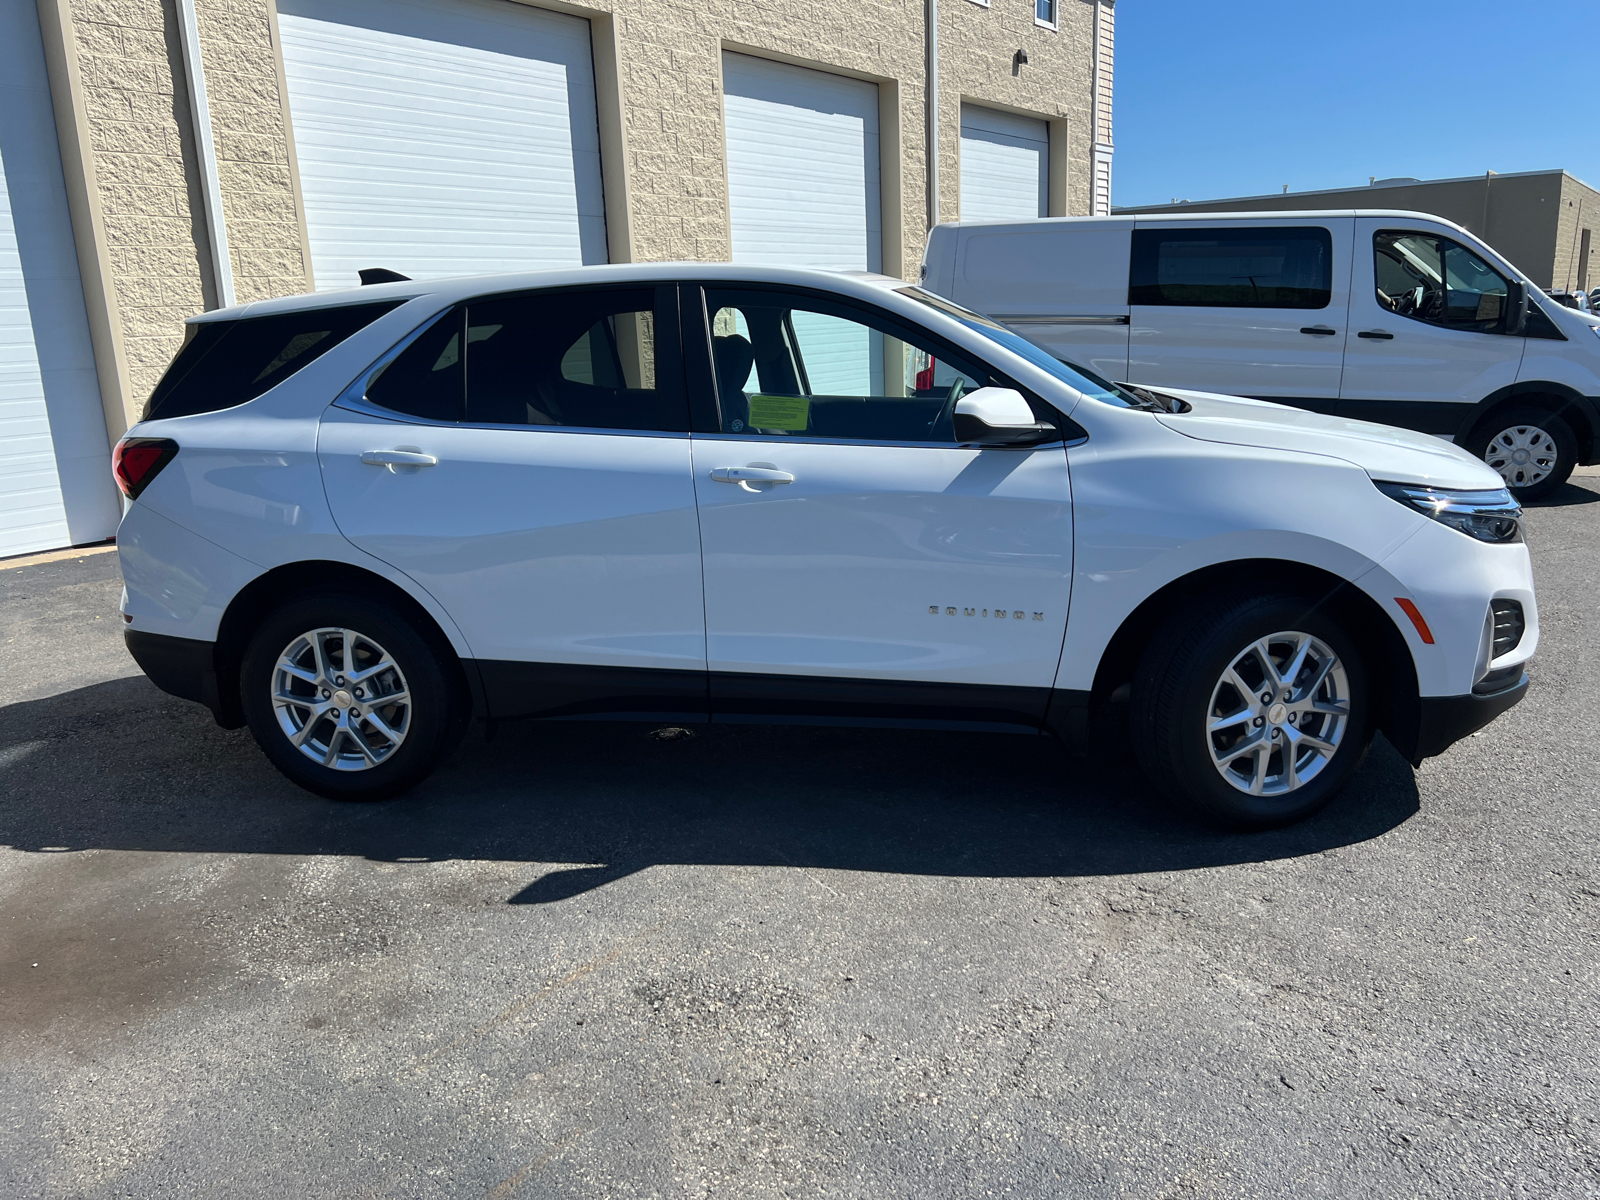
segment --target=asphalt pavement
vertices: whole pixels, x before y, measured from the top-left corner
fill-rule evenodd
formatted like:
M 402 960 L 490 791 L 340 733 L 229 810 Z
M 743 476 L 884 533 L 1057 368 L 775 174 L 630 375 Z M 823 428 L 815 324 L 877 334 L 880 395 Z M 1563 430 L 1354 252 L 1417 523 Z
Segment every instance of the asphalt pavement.
M 781 727 L 712 727 L 670 742 L 635 724 L 506 725 L 492 743 L 477 732 L 426 786 L 387 804 L 338 804 L 296 790 L 267 765 L 246 731 L 220 731 L 203 709 L 157 692 L 122 649 L 115 551 L 0 566 L 0 1196 L 587 1197 L 1571 1197 L 1600 1195 L 1600 471 L 1589 470 L 1528 516 L 1544 635 L 1525 703 L 1416 772 L 1379 740 L 1348 793 L 1312 821 L 1274 834 L 1221 834 L 1167 807 L 1116 757 L 1077 762 L 1046 738 Z

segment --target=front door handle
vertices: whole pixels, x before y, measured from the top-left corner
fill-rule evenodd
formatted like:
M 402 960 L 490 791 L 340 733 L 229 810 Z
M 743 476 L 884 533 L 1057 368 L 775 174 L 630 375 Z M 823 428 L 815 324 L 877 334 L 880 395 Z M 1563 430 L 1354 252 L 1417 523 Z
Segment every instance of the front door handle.
M 1381 330 L 1358 331 L 1358 337 L 1371 340 L 1393 340 L 1395 335 L 1389 332 Z
M 1330 336 L 1335 335 L 1338 331 L 1331 327 L 1323 325 L 1308 327 L 1303 327 L 1299 330 L 1303 334 L 1317 336 Z
M 793 474 L 765 465 L 751 465 L 743 467 L 732 467 L 714 468 L 710 473 L 711 480 L 720 482 L 737 483 L 744 491 L 757 492 L 761 490 L 751 484 L 786 484 L 794 482 L 795 478 Z
M 361 454 L 361 462 L 368 465 L 386 466 L 394 474 L 403 469 L 413 469 L 434 465 L 439 461 L 435 456 L 421 452 L 414 448 L 395 448 L 397 449 L 368 451 Z

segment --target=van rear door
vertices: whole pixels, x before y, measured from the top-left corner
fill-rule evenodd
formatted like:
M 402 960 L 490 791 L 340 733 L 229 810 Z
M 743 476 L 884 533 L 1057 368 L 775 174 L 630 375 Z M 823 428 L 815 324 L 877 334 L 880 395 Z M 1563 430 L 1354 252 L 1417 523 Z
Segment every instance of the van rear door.
M 1064 219 L 961 227 L 950 299 L 994 318 L 1068 363 L 1083 366 L 1104 377 L 1120 381 L 1127 378 L 1128 340 L 1127 270 L 1133 218 L 1080 220 Z
M 1331 413 L 1337 404 L 1344 357 L 1354 217 L 1313 218 L 1298 215 L 1277 219 L 1222 221 L 1141 219 L 1132 233 L 1129 279 L 1130 346 L 1127 378 L 1130 382 L 1238 394 Z

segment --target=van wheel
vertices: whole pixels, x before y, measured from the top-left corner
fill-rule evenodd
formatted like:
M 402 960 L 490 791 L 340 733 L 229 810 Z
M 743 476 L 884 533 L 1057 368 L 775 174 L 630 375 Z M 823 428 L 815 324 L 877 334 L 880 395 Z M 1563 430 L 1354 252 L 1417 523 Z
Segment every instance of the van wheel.
M 1570 427 L 1563 419 L 1540 409 L 1528 407 L 1516 407 L 1493 412 L 1473 435 L 1465 448 L 1485 461 L 1498 472 L 1516 498 L 1522 501 L 1536 500 L 1552 492 L 1566 482 L 1576 464 L 1577 440 Z
M 241 667 L 241 697 L 249 728 L 265 754 L 284 775 L 305 789 L 333 799 L 380 799 L 395 795 L 421 782 L 458 743 L 466 725 L 466 707 L 445 661 L 411 625 L 390 607 L 360 594 L 334 592 L 296 597 L 266 619 L 247 647 Z
M 1130 724 L 1136 755 L 1150 780 L 1166 795 L 1187 802 L 1212 819 L 1235 828 L 1264 829 L 1296 822 L 1328 803 L 1362 762 L 1371 736 L 1366 669 L 1356 646 L 1335 618 L 1292 594 L 1234 594 L 1216 598 L 1169 622 L 1145 651 L 1134 682 Z

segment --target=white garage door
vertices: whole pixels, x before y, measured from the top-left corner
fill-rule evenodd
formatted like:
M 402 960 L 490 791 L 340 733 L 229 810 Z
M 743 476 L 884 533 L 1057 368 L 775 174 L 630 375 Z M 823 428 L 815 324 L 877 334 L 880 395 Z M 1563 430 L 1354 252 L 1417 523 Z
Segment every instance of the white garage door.
M 962 221 L 1030 219 L 1049 215 L 1048 164 L 1048 126 L 1045 121 L 970 105 L 963 105 L 961 133 L 960 213 Z
M 0 4 L 0 557 L 105 539 L 114 533 L 121 513 L 110 474 L 108 442 L 89 337 L 35 6 Z
M 361 268 L 384 266 L 416 278 L 607 262 L 604 211 L 589 25 L 582 19 L 499 0 L 279 0 L 279 15 L 294 135 L 317 288 L 352 287 Z
M 882 264 L 877 85 L 863 81 L 733 53 L 723 53 L 725 119 L 733 262 L 750 264 L 878 271 Z

